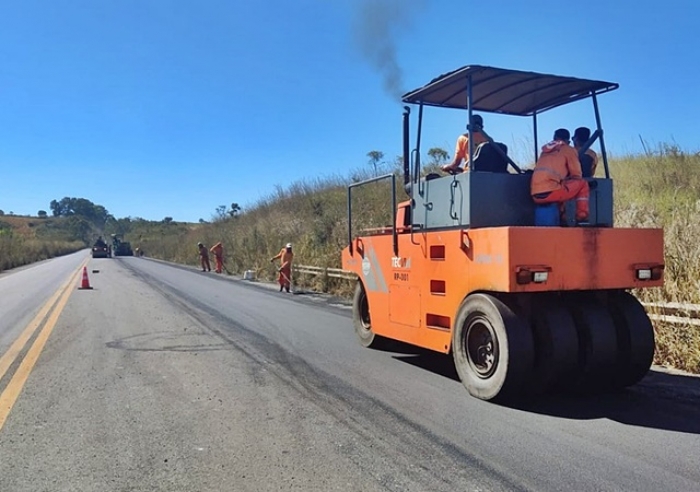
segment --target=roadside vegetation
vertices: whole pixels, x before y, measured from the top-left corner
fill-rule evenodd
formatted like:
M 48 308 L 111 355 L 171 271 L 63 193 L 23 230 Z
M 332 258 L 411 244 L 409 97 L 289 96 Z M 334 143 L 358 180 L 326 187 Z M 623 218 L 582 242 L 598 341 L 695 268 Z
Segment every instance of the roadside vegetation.
M 65 218 L 56 219 L 52 218 L 30 217 L 4 215 L 0 217 L 0 271 L 6 270 L 50 258 L 74 252 L 86 247 L 84 242 L 76 238 L 71 231 L 72 224 Z
M 49 205 L 51 216 L 44 210 L 38 210 L 36 217 L 15 215 L 11 212 L 7 214 L 0 209 L 0 271 L 18 267 L 46 259 L 71 253 L 92 245 L 97 237 L 105 234 L 114 229 L 117 222 L 108 212 L 104 206 L 96 204 L 84 198 L 65 197 L 60 200 L 52 200 Z
M 396 159 L 387 164 L 381 151 L 373 151 L 368 154 L 368 165 L 345 176 L 331 176 L 292 183 L 281 187 L 242 210 L 239 204 L 221 205 L 207 218 L 196 224 L 176 222 L 170 216 L 158 222 L 135 218 L 116 219 L 107 214 L 100 230 L 105 234 L 121 234 L 147 256 L 190 265 L 198 265 L 197 243 L 201 241 L 209 247 L 220 241 L 224 244 L 226 271 L 239 275 L 251 269 L 259 280 L 273 280 L 277 272 L 269 260 L 289 241 L 294 244 L 295 264 L 340 269 L 340 251 L 347 243 L 347 184 L 386 173 L 399 173 Z M 663 145 L 642 155 L 610 157 L 610 167 L 615 183 L 615 221 L 617 227 L 663 227 L 665 231 L 665 287 L 635 292 L 643 302 L 674 302 L 700 304 L 700 153 L 688 153 L 673 145 Z M 657 335 L 656 363 L 700 373 L 700 327 L 655 323 Z M 353 194 L 353 230 L 392 224 L 389 182 L 379 182 L 358 189 Z M 345 280 L 299 274 L 293 280 L 298 286 L 346 297 L 351 295 L 354 286 Z M 70 213 L 54 218 L 30 219 L 35 222 L 71 218 L 74 238 L 64 240 L 75 248 L 88 246 L 98 229 L 94 225 L 81 231 L 76 216 Z M 23 248 L 16 243 L 16 234 L 9 239 L 0 234 L 0 258 L 6 258 L 6 251 L 12 250 L 15 258 L 19 257 L 18 250 L 31 249 L 26 241 Z M 428 151 L 426 173 L 450 158 L 446 151 L 435 148 Z M 24 241 L 36 240 L 45 249 L 43 232 Z M 398 179 L 397 195 L 399 200 L 407 198 Z M 52 211 L 63 215 L 64 209 L 52 202 Z M 36 259 L 55 253 L 32 253 Z M 18 259 L 8 267 L 22 263 Z
M 611 172 L 615 180 L 615 214 L 616 226 L 663 227 L 665 244 L 665 284 L 663 288 L 649 289 L 635 293 L 643 302 L 672 302 L 700 304 L 700 210 L 700 153 L 688 153 L 673 145 L 663 145 L 658 149 L 644 155 L 612 160 Z M 656 363 L 668 365 L 700 374 L 700 326 L 655 323 L 657 345 L 655 359 Z

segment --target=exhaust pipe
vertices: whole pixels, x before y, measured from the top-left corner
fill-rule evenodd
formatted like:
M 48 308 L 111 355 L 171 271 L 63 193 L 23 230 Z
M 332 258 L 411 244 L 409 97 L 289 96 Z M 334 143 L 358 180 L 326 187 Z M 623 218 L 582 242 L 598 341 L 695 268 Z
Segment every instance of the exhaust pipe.
M 404 182 L 404 186 L 407 190 L 411 181 L 410 170 L 410 157 L 409 134 L 409 121 L 410 109 L 408 106 L 404 106 L 403 121 L 403 164 Z

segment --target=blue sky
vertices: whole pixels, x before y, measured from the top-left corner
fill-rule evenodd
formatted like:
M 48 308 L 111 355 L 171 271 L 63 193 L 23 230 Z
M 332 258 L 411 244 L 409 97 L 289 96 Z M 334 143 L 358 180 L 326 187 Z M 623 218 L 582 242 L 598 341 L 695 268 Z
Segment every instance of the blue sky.
M 608 148 L 613 155 L 641 152 L 640 135 L 651 145 L 673 141 L 688 151 L 698 151 L 700 103 L 696 86 L 699 55 L 700 3 L 696 0 L 668 0 L 662 3 L 638 0 L 589 0 L 583 3 L 554 1 L 374 0 L 374 9 L 363 9 L 363 0 L 198 0 L 26 0 L 0 3 L 0 210 L 32 215 L 64 196 L 87 198 L 106 207 L 113 215 L 184 221 L 209 220 L 217 206 L 236 202 L 245 207 L 293 181 L 348 173 L 367 164 L 367 151 L 382 150 L 390 159 L 401 152 L 401 103 L 384 86 L 382 73 L 371 64 L 378 49 L 394 46 L 394 61 L 402 76 L 397 85 L 404 91 L 415 89 L 440 74 L 471 63 L 619 82 L 620 89 L 599 99 Z M 532 139 L 529 119 L 485 115 L 486 128 L 528 164 Z M 434 109 L 426 111 L 424 150 L 437 145 L 452 152 L 455 138 L 464 128 L 464 112 Z M 594 126 L 589 101 L 545 114 L 539 122 L 540 143 L 549 138 L 556 127 Z M 380 13 L 393 12 L 387 25 L 377 21 Z

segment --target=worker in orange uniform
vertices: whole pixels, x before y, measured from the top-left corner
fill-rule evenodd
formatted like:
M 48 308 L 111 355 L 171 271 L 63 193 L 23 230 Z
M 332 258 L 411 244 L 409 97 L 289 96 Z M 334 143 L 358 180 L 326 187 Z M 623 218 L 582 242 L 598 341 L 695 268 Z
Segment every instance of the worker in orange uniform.
M 203 271 L 211 271 L 209 257 L 209 253 L 207 248 L 200 241 L 198 244 L 198 248 L 202 270 Z
M 569 145 L 570 139 L 569 131 L 565 129 L 558 129 L 554 134 L 554 139 L 542 147 L 542 151 L 535 166 L 531 181 L 531 196 L 536 204 L 558 203 L 562 219 L 564 215 L 564 201 L 576 199 L 576 219 L 578 223 L 586 222 L 589 217 L 589 185 L 582 177 L 581 165 L 576 150 Z
M 279 274 L 278 278 L 278 282 L 280 285 L 280 293 L 284 288 L 289 294 L 291 285 L 291 270 L 293 258 L 292 245 L 291 243 L 287 243 L 285 247 L 275 256 L 269 261 L 273 262 L 278 259 L 280 259 L 281 264 L 278 270 Z
M 216 261 L 216 265 L 215 272 L 220 274 L 222 273 L 223 263 L 223 246 L 221 242 L 216 243 L 209 251 L 214 255 Z
M 466 133 L 459 136 L 456 145 L 454 158 L 451 163 L 441 167 L 444 172 L 457 173 L 462 171 L 460 167 L 463 160 L 465 162 L 464 171 L 467 171 L 469 167 L 469 134 Z M 483 118 L 479 115 L 474 114 L 471 118 L 472 133 L 474 141 L 474 150 L 479 145 L 488 141 L 488 140 L 481 130 L 483 127 Z
M 596 169 L 598 162 L 598 157 L 595 151 L 589 148 L 585 151 L 584 156 L 580 156 L 580 150 L 583 146 L 590 138 L 591 133 L 589 128 L 585 127 L 580 127 L 575 130 L 572 140 L 574 147 L 579 154 L 579 158 L 581 163 L 583 177 L 591 177 L 595 176 Z M 584 162 L 585 159 L 589 162 Z

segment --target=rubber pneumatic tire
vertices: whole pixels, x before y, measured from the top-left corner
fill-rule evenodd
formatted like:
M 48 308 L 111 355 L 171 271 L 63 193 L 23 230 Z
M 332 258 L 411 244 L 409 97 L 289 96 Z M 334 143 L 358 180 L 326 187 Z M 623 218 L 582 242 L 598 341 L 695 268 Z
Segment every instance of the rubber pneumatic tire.
M 371 327 L 371 321 L 369 308 L 369 304 L 364 287 L 360 281 L 358 281 L 355 288 L 352 309 L 354 329 L 362 346 L 369 348 L 378 348 L 384 343 L 385 339 L 375 334 Z
M 617 351 L 617 334 L 612 317 L 606 306 L 602 304 L 593 296 L 586 294 L 572 295 L 568 300 L 568 307 L 573 317 L 579 337 L 579 367 L 578 376 L 568 386 L 571 390 L 592 393 L 610 390 L 612 386 L 611 381 L 616 369 Z
M 463 384 L 471 395 L 482 400 L 506 401 L 526 392 L 533 368 L 534 352 L 532 333 L 526 323 L 520 318 L 505 304 L 493 296 L 486 294 L 471 294 L 463 301 L 458 311 L 452 335 L 452 350 L 456 369 Z
M 652 364 L 655 350 L 654 328 L 644 308 L 634 295 L 624 291 L 620 291 L 610 296 L 608 306 L 617 330 L 618 347 L 617 368 L 614 380 L 615 387 L 622 388 L 636 384 L 647 374 Z
M 571 315 L 559 298 L 539 293 L 534 302 L 531 322 L 535 344 L 535 358 L 533 380 L 533 393 L 540 394 L 559 386 L 573 378 L 577 370 L 579 343 L 577 330 Z

